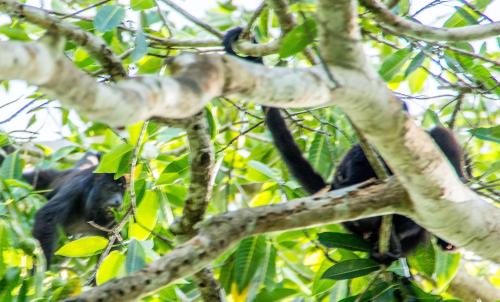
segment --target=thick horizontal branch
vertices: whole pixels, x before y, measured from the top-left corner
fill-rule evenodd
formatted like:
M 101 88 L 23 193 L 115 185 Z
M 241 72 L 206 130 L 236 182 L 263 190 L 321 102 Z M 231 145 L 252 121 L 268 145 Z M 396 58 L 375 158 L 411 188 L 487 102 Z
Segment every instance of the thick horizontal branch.
M 206 102 L 217 96 L 224 95 L 243 95 L 246 100 L 258 103 L 286 107 L 297 107 L 327 105 L 331 100 L 329 89 L 322 80 L 320 73 L 312 69 L 267 68 L 261 65 L 249 63 L 231 56 L 183 54 L 174 60 L 172 66 L 175 76 L 167 77 L 144 76 L 112 83 L 99 83 L 93 78 L 77 68 L 50 43 L 0 42 L 0 79 L 20 79 L 41 87 L 47 94 L 60 100 L 64 106 L 75 109 L 93 120 L 103 121 L 111 125 L 124 125 L 154 117 L 163 118 L 183 118 L 191 116 L 200 111 Z
M 58 18 L 51 15 L 42 9 L 20 3 L 13 0 L 0 0 L 0 9 L 8 13 L 9 15 L 24 18 L 28 21 L 41 27 L 57 33 L 88 50 L 90 54 L 94 56 L 102 65 L 105 70 L 108 71 L 113 78 L 122 78 L 128 76 L 121 63 L 120 59 L 114 55 L 102 38 L 95 36 L 72 24 L 66 23 Z
M 83 302 L 106 301 L 133 301 L 141 296 L 165 286 L 180 278 L 190 275 L 198 271 L 242 239 L 246 237 L 262 233 L 281 231 L 338 222 L 394 212 L 398 209 L 408 205 L 408 199 L 403 188 L 393 181 L 386 184 L 378 184 L 356 190 L 352 187 L 330 192 L 322 196 L 302 198 L 284 203 L 248 209 L 242 209 L 213 217 L 202 224 L 197 235 L 190 240 L 174 249 L 168 254 L 150 264 L 147 268 L 123 278 L 111 281 L 99 287 L 90 290 L 77 297 L 71 298 L 65 301 Z
M 361 3 L 371 11 L 373 12 L 379 21 L 393 28 L 393 29 L 401 34 L 407 35 L 415 38 L 430 41 L 467 41 L 483 39 L 498 36 L 500 35 L 500 22 L 496 22 L 482 25 L 474 25 L 457 28 L 438 28 L 417 23 L 405 19 L 392 13 L 384 4 L 377 0 L 361 0 Z

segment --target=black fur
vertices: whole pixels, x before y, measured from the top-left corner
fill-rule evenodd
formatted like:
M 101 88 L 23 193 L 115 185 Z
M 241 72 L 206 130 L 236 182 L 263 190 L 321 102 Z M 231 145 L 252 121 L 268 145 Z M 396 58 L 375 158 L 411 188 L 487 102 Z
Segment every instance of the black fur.
M 382 220 L 380 216 L 342 223 L 349 231 L 362 237 L 373 245 L 372 258 L 381 263 L 388 264 L 401 256 L 405 256 L 428 238 L 428 232 L 410 219 L 400 215 L 394 215 L 389 251 L 387 255 L 381 255 L 377 252 L 380 226 Z M 316 173 L 311 165 L 303 156 L 286 125 L 285 121 L 277 108 L 265 108 L 265 122 L 271 133 L 276 147 L 293 175 L 308 193 L 313 194 L 318 192 L 327 186 L 322 177 Z M 363 182 L 371 178 L 376 178 L 376 174 L 370 165 L 360 145 L 355 144 L 347 153 L 338 166 L 330 190 L 338 189 Z M 431 136 L 453 166 L 459 176 L 463 178 L 462 168 L 464 161 L 463 151 L 451 131 L 442 127 L 436 127 L 429 132 Z M 226 33 L 223 43 L 226 53 L 240 57 L 233 50 L 232 45 L 238 38 L 241 32 L 241 28 L 235 28 Z M 438 244 L 445 249 L 451 249 L 452 245 L 438 238 Z M 262 63 L 262 59 L 254 57 L 244 57 L 242 58 L 255 63 Z M 403 110 L 407 111 L 407 106 L 403 102 Z M 384 161 L 388 173 L 392 173 Z
M 93 173 L 95 166 L 84 169 L 73 169 L 59 173 L 53 173 L 53 171 L 40 171 L 38 176 L 41 183 L 50 184 L 46 189 L 53 189 L 45 195 L 50 201 L 36 212 L 33 230 L 34 237 L 39 241 L 47 261 L 47 266 L 49 265 L 54 251 L 57 238 L 57 228 L 62 227 L 67 234 L 90 233 L 96 233 L 100 234 L 104 233 L 87 223 L 91 220 L 98 225 L 108 228 L 114 224 L 114 217 L 111 212 L 110 208 L 119 208 L 122 204 L 125 182 L 122 177 L 114 181 L 113 174 L 103 174 Z M 45 179 L 46 175 L 50 177 Z
M 43 194 L 49 201 L 36 212 L 33 233 L 34 237 L 39 241 L 46 259 L 48 268 L 57 242 L 57 230 L 60 226 L 67 234 L 90 233 L 95 233 L 103 235 L 104 232 L 92 226 L 87 222 L 92 221 L 96 224 L 105 228 L 111 227 L 115 222 L 111 209 L 121 207 L 125 188 L 125 181 L 123 177 L 115 180 L 113 174 L 105 173 L 93 173 L 100 159 L 100 155 L 89 152 L 75 164 L 74 168 L 63 170 L 47 169 L 24 172 L 23 176 L 24 180 L 31 184 L 35 190 L 48 190 Z M 0 164 L 5 158 L 0 154 Z M 8 153 L 13 150 L 4 149 Z

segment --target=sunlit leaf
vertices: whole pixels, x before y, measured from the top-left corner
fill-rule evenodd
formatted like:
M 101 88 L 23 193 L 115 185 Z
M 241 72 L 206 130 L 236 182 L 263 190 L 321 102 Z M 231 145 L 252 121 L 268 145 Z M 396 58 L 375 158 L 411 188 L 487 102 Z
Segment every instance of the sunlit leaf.
M 125 261 L 125 256 L 117 251 L 112 251 L 103 261 L 100 266 L 96 274 L 96 285 L 100 285 L 108 281 L 118 277 L 121 270 L 123 270 L 124 265 Z
M 109 152 L 103 155 L 98 166 L 95 171 L 99 173 L 114 173 L 118 171 L 122 157 L 123 157 L 128 153 L 132 151 L 134 147 L 126 143 L 122 143 L 114 148 Z
M 129 222 L 129 237 L 134 238 L 138 240 L 144 240 L 148 238 L 151 232 L 154 228 L 156 224 L 160 205 L 159 200 L 159 194 L 155 191 L 149 190 L 145 192 L 145 193 L 139 205 L 136 210 L 135 222 Z
M 108 239 L 98 236 L 88 236 L 67 243 L 56 251 L 54 254 L 69 257 L 86 257 L 94 255 L 101 251 L 105 249 L 108 243 Z
M 316 24 L 314 19 L 309 19 L 302 24 L 297 26 L 285 35 L 282 42 L 279 52 L 280 57 L 285 58 L 293 55 L 303 50 L 308 45 L 313 42 L 317 34 Z
M 407 61 L 411 57 L 412 51 L 411 53 L 411 48 L 405 48 L 399 50 L 395 52 L 384 60 L 379 70 L 380 76 L 387 82 L 391 80 L 402 68 Z

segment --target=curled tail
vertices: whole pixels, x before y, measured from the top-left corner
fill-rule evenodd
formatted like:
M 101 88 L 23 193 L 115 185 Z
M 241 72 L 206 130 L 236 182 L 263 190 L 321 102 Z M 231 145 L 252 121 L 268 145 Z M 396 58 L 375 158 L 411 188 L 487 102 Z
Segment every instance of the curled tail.
M 309 194 L 313 194 L 324 188 L 326 184 L 322 177 L 315 171 L 309 162 L 305 159 L 296 143 L 295 142 L 278 108 L 273 108 L 265 107 L 265 122 L 273 137 L 274 143 L 283 159 L 287 165 L 292 174 Z

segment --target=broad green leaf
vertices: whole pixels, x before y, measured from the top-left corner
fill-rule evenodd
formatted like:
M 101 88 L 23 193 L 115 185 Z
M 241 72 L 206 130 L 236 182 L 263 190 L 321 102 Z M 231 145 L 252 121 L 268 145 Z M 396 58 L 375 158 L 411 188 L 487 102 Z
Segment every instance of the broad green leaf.
M 256 236 L 248 238 L 242 240 L 235 252 L 234 277 L 239 292 L 241 293 L 248 287 L 257 270 L 263 262 L 266 248 L 266 238 L 263 236 Z
M 314 134 L 314 138 L 308 151 L 308 160 L 317 171 L 325 178 L 329 178 L 332 168 L 333 162 L 332 153 L 330 145 L 329 138 L 325 135 L 318 132 Z
M 98 167 L 96 168 L 95 172 L 100 173 L 113 173 L 117 172 L 120 166 L 121 159 L 128 153 L 132 151 L 134 147 L 126 143 L 122 143 L 114 148 L 110 151 L 102 156 L 101 160 Z
M 470 133 L 474 136 L 482 140 L 491 141 L 498 143 L 500 143 L 500 126 L 493 126 L 495 127 L 485 128 L 478 128 L 469 130 Z
M 264 163 L 253 160 L 252 160 L 248 162 L 248 166 L 254 169 L 260 173 L 270 178 L 276 180 L 280 178 L 278 176 L 277 178 L 276 172 L 271 168 L 265 164 Z
M 135 10 L 144 10 L 152 8 L 155 6 L 155 1 L 153 0 L 131 0 L 130 4 L 132 9 Z
M 125 11 L 123 7 L 118 5 L 107 5 L 109 6 L 104 6 L 98 10 L 93 22 L 96 29 L 101 32 L 107 32 L 117 27 L 121 23 L 125 16 Z
M 137 64 L 139 69 L 138 72 L 141 74 L 150 74 L 154 73 L 159 72 L 164 63 L 162 59 L 155 57 L 149 56 L 145 56 L 140 60 L 135 64 Z
M 17 26 L 11 26 L 10 24 L 0 25 L 0 34 L 2 34 L 13 40 L 28 41 L 32 40 L 30 38 L 25 31 L 25 30 Z
M 392 299 L 378 300 L 374 299 L 380 297 L 383 293 L 392 291 L 396 286 L 395 284 L 391 284 L 384 282 L 380 282 L 382 283 L 377 284 L 363 294 L 362 297 L 358 297 L 361 295 L 356 295 L 345 298 L 339 301 L 340 302 L 375 302 L 392 301 Z M 425 301 L 428 302 L 433 302 L 431 301 Z
M 408 76 L 408 85 L 410 89 L 411 92 L 415 94 L 420 92 L 423 90 L 426 80 L 429 76 L 428 72 L 422 68 L 417 68 L 417 70 L 412 73 Z
M 255 298 L 253 301 L 256 302 L 280 301 L 285 298 L 295 294 L 299 291 L 297 289 L 285 288 L 278 288 L 271 290 L 267 290 L 267 288 L 263 288 Z
M 370 243 L 364 240 L 358 236 L 353 234 L 344 233 L 328 232 L 318 234 L 318 239 L 321 244 L 329 248 L 342 248 L 355 251 L 362 251 L 367 252 L 371 250 L 371 246 Z
M 22 175 L 22 161 L 17 151 L 6 156 L 2 163 L 0 167 L 0 176 L 6 179 L 10 178 L 15 179 L 21 179 Z
M 313 42 L 317 34 L 316 24 L 314 19 L 308 19 L 302 24 L 297 26 L 285 35 L 282 42 L 279 52 L 280 57 L 283 58 L 291 56 L 301 51 L 306 48 L 309 44 Z
M 477 14 L 471 10 L 467 7 L 461 8 L 463 7 L 454 6 L 456 7 L 454 7 L 458 14 L 460 14 L 465 21 L 470 25 L 474 25 L 478 24 L 477 17 L 478 19 L 478 14 Z
M 100 236 L 88 236 L 67 243 L 57 250 L 54 254 L 69 257 L 88 257 L 96 254 L 105 249 L 108 243 L 108 239 Z
M 138 30 L 134 42 L 135 46 L 130 56 L 131 62 L 135 62 L 137 61 L 146 55 L 148 50 L 148 46 L 144 32 L 142 30 Z
M 159 202 L 159 193 L 153 190 L 149 190 L 145 192 L 145 193 L 139 205 L 136 210 L 136 214 L 135 216 L 136 222 L 129 222 L 129 237 L 134 238 L 138 240 L 144 240 L 148 238 L 151 232 L 155 227 L 159 210 L 160 203 Z
M 127 251 L 125 267 L 128 274 L 135 272 L 141 269 L 145 266 L 145 253 L 143 248 L 137 240 L 133 239 L 129 243 Z
M 268 34 L 269 15 L 269 9 L 266 5 L 262 11 L 259 18 L 259 28 L 261 33 L 263 37 L 267 37 L 269 33 Z
M 434 249 L 433 245 L 429 243 L 430 244 L 421 245 L 410 255 L 407 258 L 409 264 L 411 268 L 423 273 L 428 277 L 432 277 L 435 269 L 436 258 Z
M 125 261 L 125 256 L 117 251 L 112 251 L 103 261 L 96 273 L 96 282 L 98 286 L 108 281 L 120 276 L 120 271 L 123 270 Z
M 323 274 L 322 278 L 338 280 L 348 279 L 352 279 L 358 277 L 363 276 L 380 269 L 380 265 L 376 262 L 370 259 L 353 259 L 340 262 L 334 265 L 330 268 Z
M 426 57 L 424 52 L 422 51 L 421 51 L 414 57 L 408 66 L 405 72 L 404 77 L 404 78 L 409 77 L 407 76 L 411 74 L 421 66 Z
M 0 132 L 0 147 L 2 147 L 6 145 L 10 144 L 10 140 L 8 135 L 5 133 Z
M 436 258 L 435 277 L 437 284 L 437 288 L 441 289 L 445 288 L 454 277 L 458 270 L 460 264 L 460 260 L 461 256 L 460 253 L 454 253 L 441 251 L 440 249 L 436 249 Z
M 379 71 L 380 76 L 387 82 L 389 82 L 402 68 L 407 61 L 411 57 L 412 51 L 411 53 L 411 48 L 406 48 L 398 50 L 385 59 L 380 68 Z
M 460 27 L 464 26 L 469 25 L 468 21 L 464 17 L 458 10 L 452 16 L 445 21 L 444 26 L 445 27 Z M 484 12 L 485 8 L 491 3 L 491 0 L 478 0 L 469 2 L 472 5 L 480 12 Z M 478 15 L 475 13 L 469 8 L 465 5 L 464 4 L 461 8 L 461 9 L 467 11 L 469 15 L 476 16 Z

